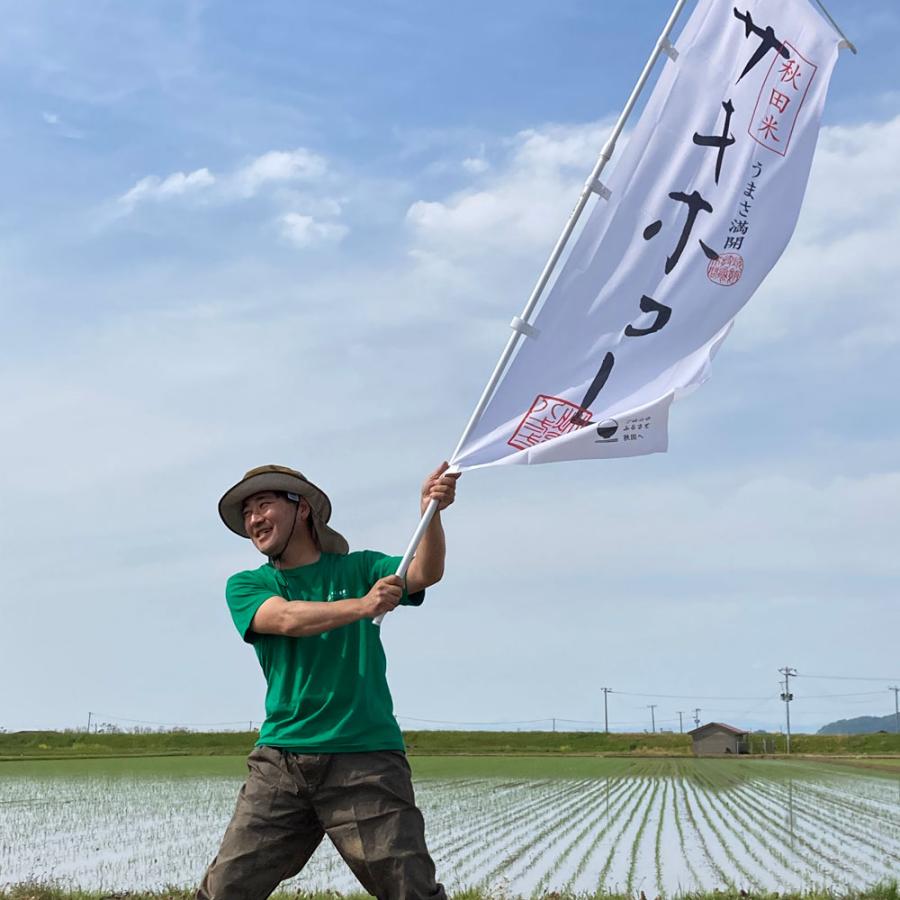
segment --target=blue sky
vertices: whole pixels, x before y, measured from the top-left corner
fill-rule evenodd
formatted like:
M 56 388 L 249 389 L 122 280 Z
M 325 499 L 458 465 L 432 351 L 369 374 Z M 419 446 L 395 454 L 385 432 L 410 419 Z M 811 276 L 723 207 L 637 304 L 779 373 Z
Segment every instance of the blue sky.
M 3 348 L 2 363 L 6 585 L 1 598 L 5 620 L 0 727 L 77 727 L 92 710 L 110 719 L 174 723 L 259 721 L 264 690 L 254 655 L 236 638 L 221 597 L 226 575 L 257 563 L 253 551 L 218 524 L 214 503 L 244 470 L 267 461 L 295 465 L 328 489 L 350 545 L 401 552 L 415 523 L 417 483 L 453 447 L 518 313 L 670 9 L 665 2 L 420 5 L 398 2 L 335 4 L 162 2 L 151 5 L 4 3 L 5 34 L 0 39 Z M 673 410 L 668 455 L 467 474 L 448 519 L 449 575 L 421 610 L 392 615 L 383 631 L 400 722 L 598 721 L 607 684 L 614 728 L 649 728 L 647 705 L 660 693 L 657 721 L 671 728 L 677 708 L 752 727 L 780 724 L 776 668 L 789 663 L 804 675 L 872 676 L 876 681 L 798 680 L 793 721 L 810 730 L 836 717 L 891 712 L 896 665 L 900 459 L 895 392 L 900 320 L 895 298 L 900 266 L 900 84 L 894 71 L 900 12 L 894 3 L 831 0 L 831 12 L 861 51 L 843 54 L 835 71 L 804 210 L 793 243 L 736 324 L 706 387 Z

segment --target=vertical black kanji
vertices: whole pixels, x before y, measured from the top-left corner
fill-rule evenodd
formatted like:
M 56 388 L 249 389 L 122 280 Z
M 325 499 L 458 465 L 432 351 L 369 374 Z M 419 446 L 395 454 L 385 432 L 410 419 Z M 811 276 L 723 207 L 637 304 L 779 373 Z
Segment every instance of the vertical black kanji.
M 695 190 L 689 195 L 682 192 L 670 192 L 668 196 L 672 199 L 688 204 L 688 213 L 686 221 L 677 245 L 672 255 L 668 257 L 664 270 L 667 275 L 675 268 L 684 250 L 698 214 L 701 211 L 712 213 L 714 208 Z M 643 234 L 644 240 L 650 240 L 658 233 L 662 225 L 661 220 L 657 220 L 644 229 Z M 699 240 L 700 245 L 708 259 L 717 259 L 719 254 L 701 240 Z
M 615 360 L 614 356 L 611 352 L 607 352 L 595 376 L 581 402 L 579 411 L 574 416 L 571 422 L 580 427 L 589 423 L 589 417 L 584 415 L 605 385 L 614 366 Z
M 695 132 L 693 136 L 693 143 L 700 146 L 717 147 L 718 151 L 715 172 L 715 183 L 718 185 L 725 149 L 735 143 L 734 135 L 728 136 L 728 132 L 734 108 L 730 98 L 721 105 L 725 111 L 725 121 L 721 136 L 705 136 Z
M 744 22 L 745 26 L 745 37 L 749 38 L 752 33 L 761 38 L 761 42 L 750 58 L 740 76 L 738 82 L 758 63 L 762 60 L 769 51 L 775 49 L 784 59 L 790 59 L 790 54 L 782 42 L 778 40 L 771 25 L 763 29 L 754 23 L 748 10 L 742 15 L 735 6 L 733 11 L 736 18 Z
M 625 327 L 624 335 L 630 337 L 645 336 L 660 331 L 668 322 L 671 316 L 672 312 L 671 308 L 660 303 L 645 295 L 643 295 L 640 302 L 640 308 L 643 313 L 657 313 L 656 318 L 650 326 L 646 328 L 637 328 L 630 324 Z

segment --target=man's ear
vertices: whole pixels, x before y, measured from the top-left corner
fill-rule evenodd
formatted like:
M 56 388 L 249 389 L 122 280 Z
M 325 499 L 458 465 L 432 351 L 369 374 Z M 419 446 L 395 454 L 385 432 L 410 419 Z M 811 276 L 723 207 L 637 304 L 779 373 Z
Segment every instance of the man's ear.
M 311 508 L 308 502 L 305 498 L 301 497 L 299 501 L 300 514 L 302 520 L 308 520 L 311 516 Z

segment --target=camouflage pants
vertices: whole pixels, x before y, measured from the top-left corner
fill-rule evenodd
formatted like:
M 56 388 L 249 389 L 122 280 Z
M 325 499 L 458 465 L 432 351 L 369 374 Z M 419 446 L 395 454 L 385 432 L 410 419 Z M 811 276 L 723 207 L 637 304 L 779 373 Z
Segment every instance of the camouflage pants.
M 447 900 L 443 887 L 435 881 L 435 868 L 425 844 L 423 818 L 415 803 L 409 767 L 404 753 L 395 751 L 335 754 L 296 754 L 265 746 L 255 748 L 248 758 L 249 776 L 240 791 L 236 808 L 218 853 L 210 865 L 196 894 L 197 900 L 265 900 L 282 881 L 300 872 L 326 833 L 365 889 L 380 900 Z

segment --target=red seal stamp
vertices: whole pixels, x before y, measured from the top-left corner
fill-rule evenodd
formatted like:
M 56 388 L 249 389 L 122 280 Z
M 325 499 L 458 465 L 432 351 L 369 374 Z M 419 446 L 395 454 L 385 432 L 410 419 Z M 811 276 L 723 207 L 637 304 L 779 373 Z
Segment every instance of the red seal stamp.
M 566 400 L 546 395 L 538 395 L 528 412 L 519 424 L 514 433 L 507 443 L 517 449 L 525 449 L 561 436 L 591 423 L 590 411 Z
M 717 259 L 711 260 L 708 265 L 707 272 L 709 280 L 722 286 L 730 286 L 736 283 L 742 275 L 744 264 L 743 259 L 738 253 L 721 254 Z

